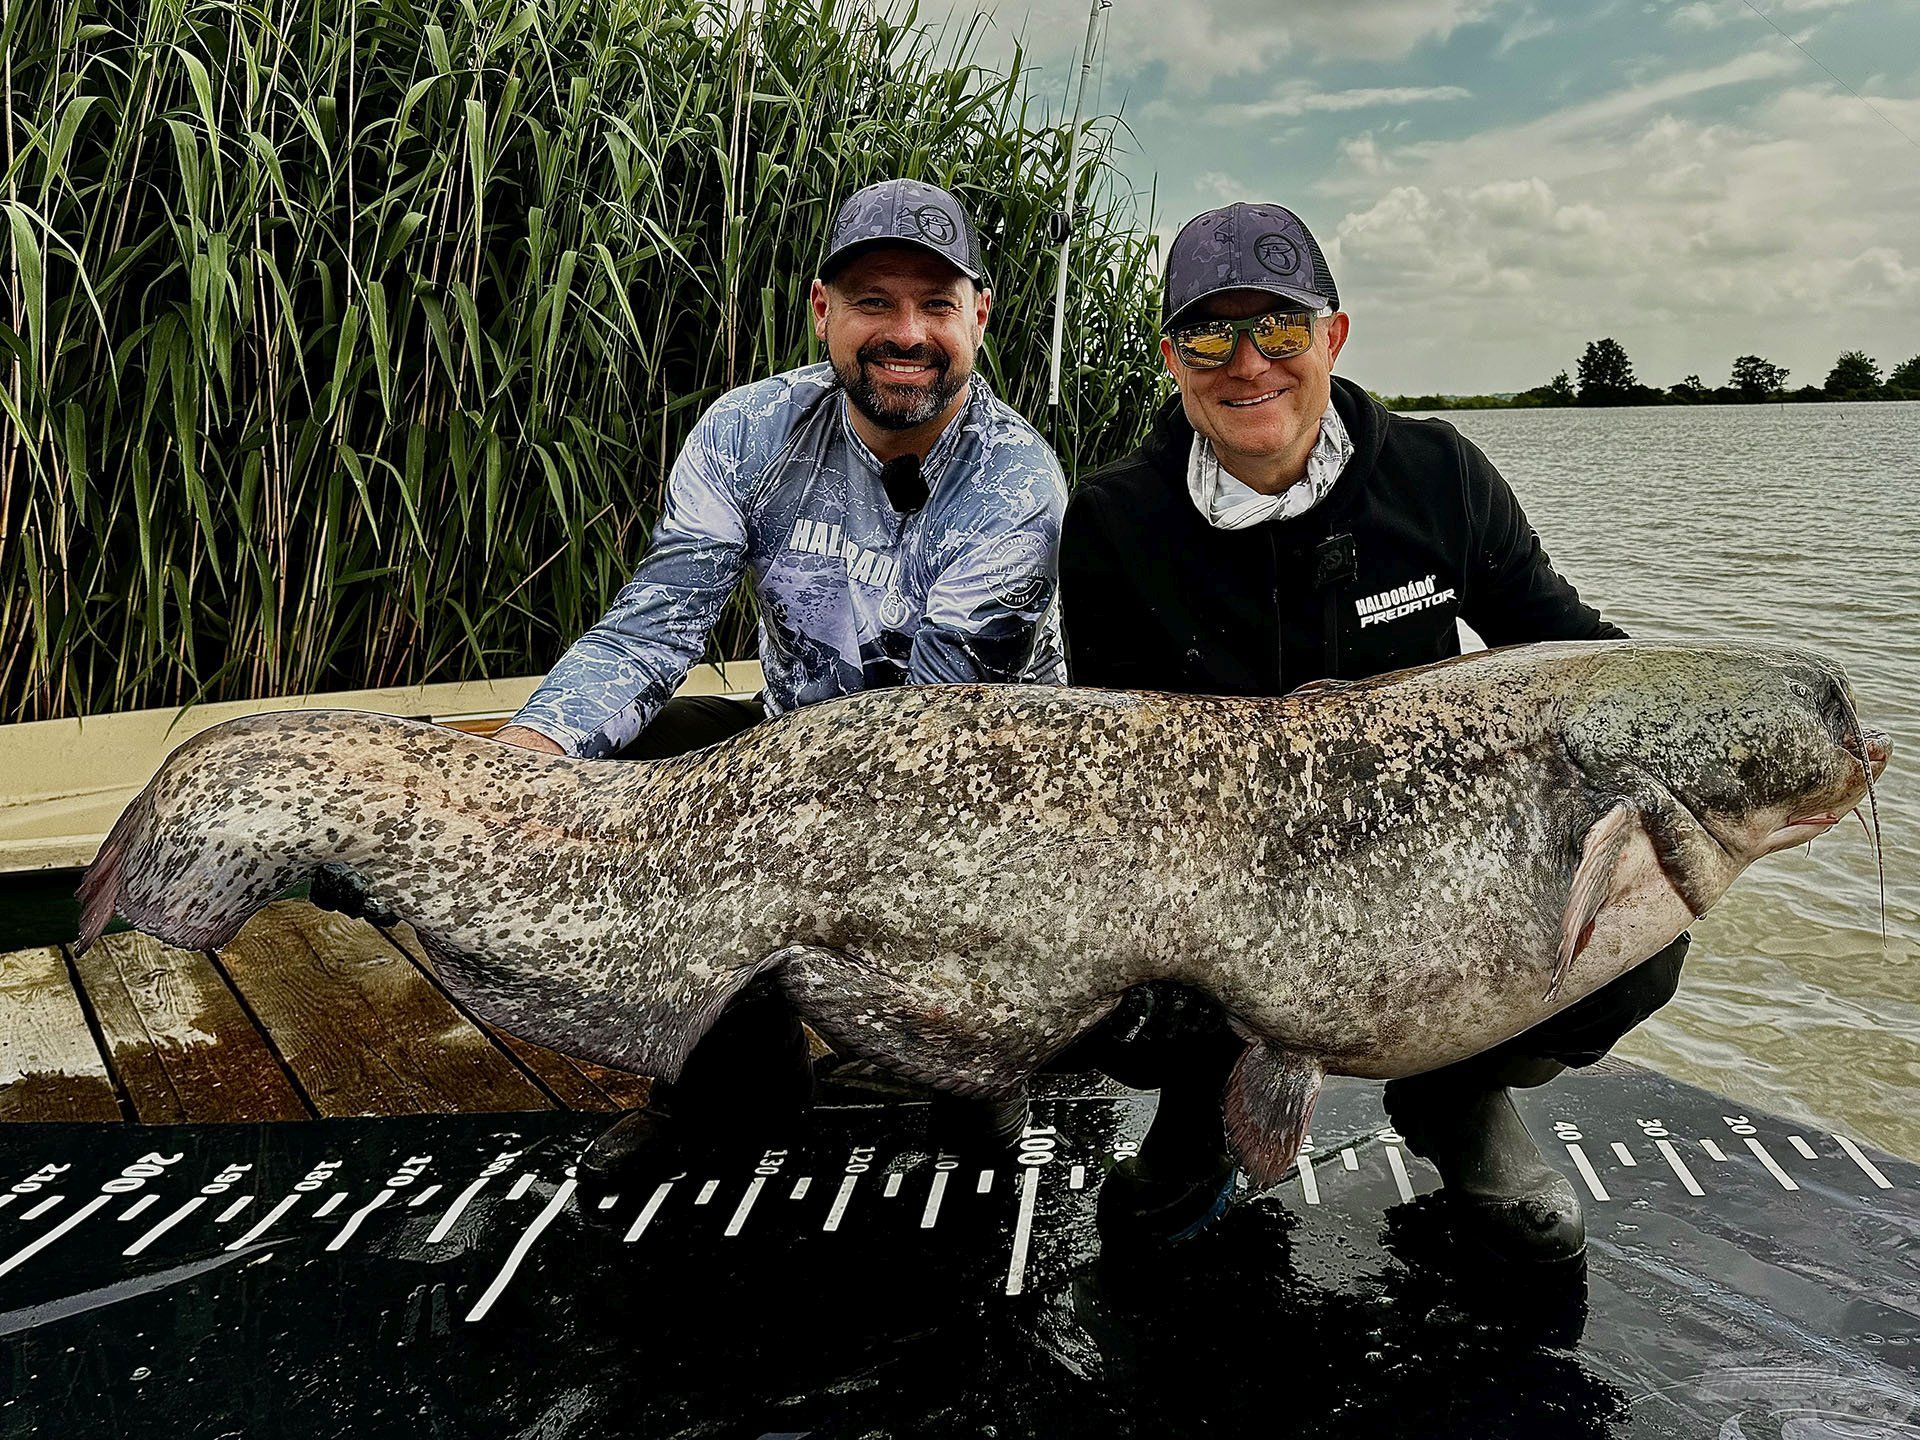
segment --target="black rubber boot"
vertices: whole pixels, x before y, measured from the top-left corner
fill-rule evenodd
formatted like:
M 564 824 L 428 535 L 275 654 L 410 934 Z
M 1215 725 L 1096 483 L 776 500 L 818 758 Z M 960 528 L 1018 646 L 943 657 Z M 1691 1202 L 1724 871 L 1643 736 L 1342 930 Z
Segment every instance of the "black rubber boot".
M 578 1164 L 582 1179 L 608 1180 L 643 1166 L 664 1164 L 683 1147 L 713 1150 L 754 1145 L 789 1132 L 813 1102 L 813 1076 L 809 1047 L 799 1019 L 776 991 L 762 984 L 737 998 L 693 1051 L 675 1084 L 655 1080 L 646 1105 L 628 1113 L 592 1142 Z
M 1030 1101 L 1024 1090 L 1015 1095 L 1001 1098 L 963 1097 L 937 1092 L 931 1098 L 928 1122 L 928 1141 L 942 1151 L 959 1156 L 993 1159 L 1013 1150 L 1021 1139 L 1030 1118 Z
M 1108 1172 L 1097 1201 L 1097 1223 L 1104 1243 L 1119 1246 L 1150 1246 L 1175 1244 L 1198 1235 L 1224 1213 L 1234 1193 L 1237 1166 L 1224 1134 L 1219 1085 L 1180 1082 L 1163 1088 L 1160 1106 L 1137 1154 Z
M 1514 1105 L 1509 1086 L 1527 1087 L 1545 1082 L 1564 1068 L 1552 1061 L 1516 1061 L 1490 1073 L 1458 1075 L 1443 1071 L 1388 1083 L 1384 1097 L 1387 1114 L 1411 1150 L 1437 1166 L 1444 1184 L 1443 1195 L 1450 1201 L 1468 1236 L 1501 1261 L 1519 1264 L 1561 1264 L 1577 1260 L 1585 1250 L 1584 1220 L 1577 1194 L 1567 1178 L 1545 1162 Z

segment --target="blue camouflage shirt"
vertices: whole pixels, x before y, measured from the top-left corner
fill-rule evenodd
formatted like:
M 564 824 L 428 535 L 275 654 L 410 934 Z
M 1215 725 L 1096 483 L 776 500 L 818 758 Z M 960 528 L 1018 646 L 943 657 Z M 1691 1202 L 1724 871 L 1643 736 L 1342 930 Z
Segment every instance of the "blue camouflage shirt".
M 891 509 L 880 476 L 880 462 L 853 430 L 830 365 L 821 363 L 730 391 L 701 416 L 674 466 L 662 515 L 645 556 L 606 614 L 566 652 L 512 722 L 543 733 L 574 755 L 596 757 L 618 752 L 647 725 L 703 654 L 707 636 L 738 578 L 750 568 L 760 604 L 759 650 L 771 712 L 897 683 L 1066 681 L 1056 608 L 1057 550 L 1067 491 L 1058 461 L 1043 438 L 974 374 L 967 402 L 925 457 L 923 472 L 930 494 L 922 510 L 903 516 Z

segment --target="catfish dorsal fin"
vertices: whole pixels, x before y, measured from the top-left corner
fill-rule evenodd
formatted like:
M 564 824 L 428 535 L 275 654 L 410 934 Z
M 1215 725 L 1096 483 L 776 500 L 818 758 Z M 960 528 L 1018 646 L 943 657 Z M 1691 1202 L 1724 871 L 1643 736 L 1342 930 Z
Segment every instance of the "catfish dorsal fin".
M 1608 895 L 1618 859 L 1638 824 L 1638 811 L 1624 802 L 1617 803 L 1588 830 L 1583 843 L 1581 858 L 1573 878 L 1569 898 L 1562 919 L 1560 943 L 1546 997 L 1550 1001 L 1556 998 L 1574 962 L 1589 940 L 1593 924 Z
M 1251 1043 L 1233 1069 L 1225 1095 L 1224 1112 L 1228 1134 L 1235 1151 L 1253 1183 L 1261 1189 L 1278 1183 L 1297 1155 L 1325 1074 L 1320 1060 L 1311 1054 L 1264 1042 Z

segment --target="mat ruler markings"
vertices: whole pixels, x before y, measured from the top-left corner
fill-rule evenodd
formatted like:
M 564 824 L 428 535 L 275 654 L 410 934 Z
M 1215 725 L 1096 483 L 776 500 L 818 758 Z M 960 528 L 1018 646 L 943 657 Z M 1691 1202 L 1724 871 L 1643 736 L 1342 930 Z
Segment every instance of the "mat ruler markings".
M 516 1243 L 502 1269 L 465 1318 L 468 1323 L 476 1322 L 482 1318 L 505 1289 L 532 1246 L 564 1206 L 576 1187 L 577 1181 L 569 1176 L 562 1181 L 547 1204 Z
M 117 1218 L 121 1222 L 132 1220 L 156 1203 L 158 1196 L 150 1193 L 135 1200 L 131 1206 Z
M 1747 1137 L 1747 1146 L 1785 1191 L 1797 1191 L 1800 1187 L 1782 1168 L 1756 1137 Z
M 344 1204 L 348 1197 L 345 1192 L 336 1192 L 323 1202 L 315 1212 L 316 1218 L 325 1217 Z
M 810 1188 L 811 1176 L 802 1176 L 797 1179 L 789 1198 L 793 1200 L 800 1200 L 805 1196 Z
M 1689 1193 L 1695 1196 L 1703 1196 L 1704 1192 L 1693 1175 L 1668 1138 L 1657 1138 L 1654 1143 L 1673 1172 Z
M 1387 1159 L 1398 1191 L 1403 1202 L 1410 1202 L 1415 1197 L 1400 1147 L 1389 1144 L 1386 1148 Z
M 949 1168 L 937 1168 L 932 1180 L 927 1201 L 920 1220 L 920 1229 L 932 1229 L 936 1223 L 948 1179 L 951 1162 L 940 1162 Z
M 1303 1149 L 1297 1158 L 1297 1166 L 1300 1178 L 1303 1198 L 1310 1205 L 1320 1205 L 1320 1194 L 1313 1163 L 1307 1152 Z
M 61 1194 L 56 1194 L 47 1197 L 32 1208 L 22 1213 L 18 1218 L 24 1222 L 33 1220 L 48 1212 L 62 1203 L 65 1197 Z
M 1836 1134 L 1832 1137 L 1842 1149 L 1879 1189 L 1891 1189 L 1892 1185 L 1874 1163 L 1866 1157 L 1854 1141 L 1842 1135 Z
M 845 1176 L 822 1228 L 826 1233 L 838 1230 L 858 1179 L 858 1174 L 850 1174 Z
M 1789 1136 L 1789 1142 L 1804 1159 L 1818 1159 L 1817 1154 L 1803 1137 L 1797 1134 Z
M 328 1252 L 341 1250 L 367 1217 L 394 1197 L 397 1192 L 389 1188 L 381 1190 L 373 1199 L 352 1215 L 338 1233 L 325 1247 Z
M 157 1223 L 122 1252 L 123 1256 L 131 1257 L 142 1252 L 156 1240 L 193 1212 L 205 1204 L 206 1197 L 195 1196 Z
M 694 1204 L 701 1206 L 709 1204 L 717 1191 L 721 1182 L 717 1179 L 710 1179 L 705 1182 L 696 1196 Z
M 288 1211 L 298 1203 L 300 1196 L 297 1192 L 286 1196 L 240 1237 L 225 1247 L 229 1251 L 237 1251 L 247 1246 L 264 1234 Z
M 1637 1161 L 1631 1152 L 1623 1142 L 1613 1141 L 1611 1147 L 1619 1162 L 1625 1167 L 1637 1167 Z
M 1717 1162 L 1726 1162 L 1728 1158 L 1717 1142 L 1710 1138 L 1700 1140 L 1700 1144 L 1706 1153 Z
M 424 1204 L 441 1190 L 442 1186 L 437 1183 L 426 1187 L 407 1201 L 408 1208 L 416 1208 Z
M 1033 1165 L 1026 1168 L 1022 1178 L 1022 1187 L 1005 1293 L 1010 1296 L 1022 1293 L 1035 1210 L 1040 1166 Z
M 623 1238 L 623 1243 L 631 1243 L 639 1239 L 648 1227 L 672 1190 L 675 1182 L 670 1179 L 659 1184 Z
M 725 1236 L 730 1237 L 739 1235 L 754 1204 L 764 1186 L 767 1176 L 756 1175 L 749 1183 L 743 1196 L 732 1216 L 724 1232 Z
M 76 1211 L 37 1240 L 32 1242 L 4 1262 L 0 1262 L 0 1275 L 5 1275 L 65 1235 L 106 1204 L 112 1197 L 108 1194 L 101 1194 Z
M 531 1172 L 524 1172 L 517 1177 L 507 1194 L 506 1199 L 510 1201 L 516 1201 L 524 1197 L 533 1184 L 536 1176 Z
M 1576 1143 L 1567 1143 L 1566 1148 L 1583 1180 L 1596 1201 L 1608 1201 L 1610 1196 L 1580 1144 Z

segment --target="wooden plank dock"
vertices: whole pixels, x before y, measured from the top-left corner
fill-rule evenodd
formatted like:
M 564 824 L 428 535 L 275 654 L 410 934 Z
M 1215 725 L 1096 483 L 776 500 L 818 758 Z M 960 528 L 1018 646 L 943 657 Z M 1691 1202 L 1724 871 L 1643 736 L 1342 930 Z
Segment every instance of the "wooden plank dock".
M 534 1046 L 492 1029 L 463 1010 L 435 980 L 407 926 L 386 931 L 294 899 L 269 905 L 217 952 L 182 951 L 130 930 L 107 936 L 84 956 L 63 945 L 0 954 L 0 1122 L 235 1123 L 347 1116 L 548 1110 L 615 1112 L 644 1102 L 648 1079 Z

